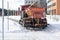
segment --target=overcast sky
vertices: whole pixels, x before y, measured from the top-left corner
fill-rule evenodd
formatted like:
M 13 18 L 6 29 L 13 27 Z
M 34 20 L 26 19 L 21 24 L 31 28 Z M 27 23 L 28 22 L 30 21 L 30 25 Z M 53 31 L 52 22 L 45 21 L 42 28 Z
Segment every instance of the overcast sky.
M 21 7 L 19 6 L 24 4 L 24 0 L 4 0 L 4 8 L 7 9 L 7 2 L 9 2 L 9 9 L 12 10 L 17 10 L 19 8 L 17 7 Z M 0 0 L 0 8 L 2 8 L 2 0 Z

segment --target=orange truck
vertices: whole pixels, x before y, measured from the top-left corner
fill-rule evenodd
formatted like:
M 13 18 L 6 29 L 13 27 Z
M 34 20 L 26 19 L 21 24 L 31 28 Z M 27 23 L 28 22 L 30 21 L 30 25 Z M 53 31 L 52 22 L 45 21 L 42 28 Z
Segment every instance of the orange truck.
M 45 29 L 43 28 L 47 27 L 47 21 L 46 17 L 45 8 L 41 8 L 33 7 L 33 6 L 29 8 L 28 7 L 27 9 L 28 5 L 24 5 L 23 7 L 22 5 L 22 9 L 21 20 L 20 19 L 19 23 L 22 22 L 22 25 L 25 27 L 29 27 L 36 28 L 40 28 Z

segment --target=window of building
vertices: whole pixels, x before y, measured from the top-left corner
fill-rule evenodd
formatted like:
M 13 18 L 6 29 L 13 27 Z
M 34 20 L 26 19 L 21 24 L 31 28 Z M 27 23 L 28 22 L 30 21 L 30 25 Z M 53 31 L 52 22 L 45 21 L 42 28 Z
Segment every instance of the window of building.
M 50 5 L 47 7 L 50 8 L 52 6 Z
M 33 1 L 30 2 L 33 3 Z
M 56 9 L 55 9 L 53 10 L 52 11 L 52 15 L 56 15 Z
M 51 10 L 50 10 L 46 13 L 51 14 Z
M 27 2 L 28 1 L 24 2 L 27 3 Z
M 55 6 L 56 4 L 57 3 L 53 3 L 52 6 Z
M 48 8 L 49 8 L 56 5 L 56 3 L 52 3 L 54 4 L 48 6 Z
M 48 0 L 48 3 L 52 1 L 50 0 Z
M 30 1 L 29 2 L 30 4 Z
M 56 15 L 56 10 L 56 9 L 52 11 L 54 11 L 53 14 Z

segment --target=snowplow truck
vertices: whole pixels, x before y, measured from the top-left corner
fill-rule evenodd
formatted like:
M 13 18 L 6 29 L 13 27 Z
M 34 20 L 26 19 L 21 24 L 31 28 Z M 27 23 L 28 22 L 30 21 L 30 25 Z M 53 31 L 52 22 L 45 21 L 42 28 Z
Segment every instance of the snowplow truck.
M 26 5 L 22 6 L 22 7 L 21 20 L 18 22 L 22 24 L 22 26 L 27 27 L 38 28 L 40 28 L 45 29 L 43 28 L 47 27 L 47 21 L 46 17 L 45 8 L 41 8 L 40 6 L 40 8 L 32 6 L 33 7 L 27 8 L 27 7 L 31 5 Z
M 47 28 L 47 21 L 46 17 L 45 8 L 38 8 L 33 7 L 29 8 L 25 10 L 24 9 L 21 15 L 21 19 L 19 23 L 22 23 L 22 26 L 27 27 L 38 28 L 42 28 L 43 30 L 46 26 Z

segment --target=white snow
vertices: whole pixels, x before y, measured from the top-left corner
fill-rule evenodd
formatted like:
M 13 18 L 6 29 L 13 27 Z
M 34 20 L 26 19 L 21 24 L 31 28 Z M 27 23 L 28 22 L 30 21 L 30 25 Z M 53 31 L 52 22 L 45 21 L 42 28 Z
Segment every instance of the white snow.
M 53 16 L 51 15 L 47 15 L 47 20 L 49 24 L 60 24 L 60 15 L 55 15 L 57 16 L 53 15 Z
M 20 30 L 20 26 L 22 26 L 17 23 L 17 22 L 10 20 L 9 21 L 9 31 Z M 4 18 L 4 31 L 7 32 L 8 32 L 8 20 L 6 15 Z M 2 30 L 2 17 L 0 17 L 0 33 Z M 9 17 L 13 19 L 14 17 L 16 19 L 16 17 L 18 18 L 17 20 L 19 20 L 19 18 L 18 17 L 19 16 L 17 16 L 12 17 L 13 16 Z
M 52 17 L 50 18 L 49 14 L 47 17 L 48 24 L 51 24 L 49 25 L 48 26 L 47 28 L 40 31 L 28 30 L 23 27 L 16 22 L 11 20 L 9 20 L 9 31 L 8 28 L 7 23 L 8 23 L 6 18 L 8 17 L 5 17 L 5 24 L 4 22 L 5 26 L 4 28 L 5 30 L 5 40 L 60 40 L 60 19 L 58 17 L 59 20 L 58 21 L 53 19 Z M 20 18 L 20 16 L 11 16 L 8 18 L 16 19 L 14 20 L 19 20 Z M 0 32 L 2 29 L 1 30 L 2 24 L 1 26 L 2 22 L 1 23 L 2 20 L 0 16 Z M 0 34 L 0 40 L 1 38 L 1 32 Z
M 8 17 L 16 20 L 20 20 L 21 18 L 21 16 L 12 16 L 14 17 L 10 16 Z

